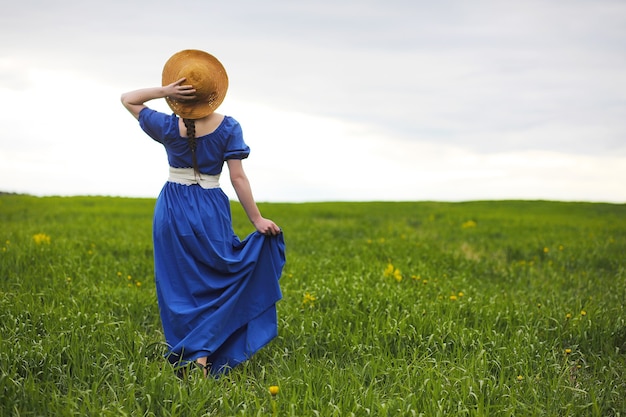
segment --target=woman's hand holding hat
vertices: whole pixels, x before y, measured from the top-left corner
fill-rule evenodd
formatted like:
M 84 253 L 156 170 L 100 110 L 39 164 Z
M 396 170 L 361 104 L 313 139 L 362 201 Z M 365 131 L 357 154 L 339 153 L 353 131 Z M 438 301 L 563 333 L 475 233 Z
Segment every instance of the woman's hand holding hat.
M 181 84 L 187 79 L 184 77 L 164 87 L 165 96 L 169 99 L 179 101 L 192 100 L 196 98 L 195 94 L 196 90 L 193 86 L 188 84 L 186 85 Z

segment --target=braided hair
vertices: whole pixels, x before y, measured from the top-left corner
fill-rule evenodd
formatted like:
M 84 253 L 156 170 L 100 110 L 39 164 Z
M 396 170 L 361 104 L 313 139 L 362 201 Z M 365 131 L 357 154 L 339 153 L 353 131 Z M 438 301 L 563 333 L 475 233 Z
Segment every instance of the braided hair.
M 184 124 L 187 130 L 188 144 L 192 154 L 192 161 L 194 173 L 198 175 L 200 174 L 197 161 L 197 157 L 196 153 L 197 143 L 195 125 L 195 120 L 191 119 L 187 119 L 183 118 Z

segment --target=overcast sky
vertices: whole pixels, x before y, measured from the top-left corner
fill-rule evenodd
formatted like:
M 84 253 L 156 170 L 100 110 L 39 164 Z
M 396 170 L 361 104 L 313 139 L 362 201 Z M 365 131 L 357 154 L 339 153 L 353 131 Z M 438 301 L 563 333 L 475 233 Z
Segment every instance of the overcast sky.
M 38 195 L 100 195 L 156 197 L 168 175 L 164 148 L 147 137 L 118 101 L 121 92 L 160 84 L 163 63 L 179 49 L 202 49 L 215 55 L 226 67 L 230 81 L 228 96 L 218 111 L 236 117 L 253 152 L 244 164 L 258 201 L 539 199 L 626 202 L 626 4 L 623 0 L 431 1 L 409 0 L 226 1 L 68 0 L 1 2 L 0 31 L 0 191 L 23 192 Z M 231 198 L 235 198 L 226 171 L 221 183 Z M 169 113 L 164 101 L 153 101 L 149 106 Z

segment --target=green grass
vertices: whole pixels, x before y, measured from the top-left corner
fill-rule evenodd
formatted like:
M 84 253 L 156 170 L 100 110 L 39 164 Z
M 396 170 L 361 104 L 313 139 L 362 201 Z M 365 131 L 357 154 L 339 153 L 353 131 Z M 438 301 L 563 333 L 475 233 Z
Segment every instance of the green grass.
M 4 194 L 0 199 L 0 416 L 268 416 L 314 416 L 626 416 L 626 206 L 616 204 L 512 201 L 453 203 L 346 203 L 260 204 L 263 213 L 283 227 L 287 244 L 287 263 L 281 282 L 285 298 L 279 303 L 279 337 L 248 362 L 221 379 L 203 379 L 197 370 L 181 382 L 162 358 L 165 351 L 153 281 L 151 222 L 154 200 L 98 197 L 42 198 Z M 232 205 L 236 231 L 243 237 L 252 230 L 238 204 Z M 267 390 L 270 385 L 280 386 L 274 402 Z

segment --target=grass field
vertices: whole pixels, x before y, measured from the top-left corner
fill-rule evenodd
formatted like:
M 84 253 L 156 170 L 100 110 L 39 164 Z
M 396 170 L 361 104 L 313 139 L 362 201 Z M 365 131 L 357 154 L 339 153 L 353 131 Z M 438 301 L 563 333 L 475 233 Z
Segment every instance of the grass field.
M 281 282 L 285 298 L 278 304 L 280 336 L 248 362 L 221 379 L 202 379 L 200 371 L 193 371 L 186 380 L 179 380 L 162 358 L 165 348 L 159 320 L 153 277 L 151 222 L 154 200 L 98 197 L 42 198 L 4 194 L 0 200 L 0 416 L 564 416 L 626 416 L 626 205 L 517 201 L 450 203 L 346 203 L 260 204 L 263 213 L 284 227 L 288 261 Z M 232 206 L 236 230 L 242 237 L 252 231 L 238 205 Z M 269 395 L 269 386 L 279 386 L 278 395 Z

